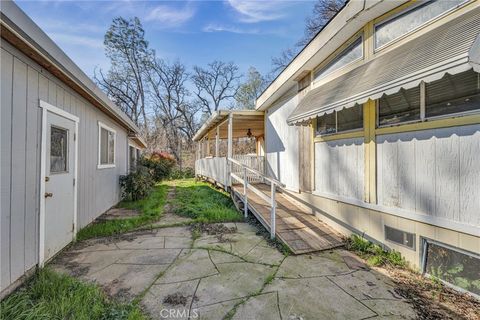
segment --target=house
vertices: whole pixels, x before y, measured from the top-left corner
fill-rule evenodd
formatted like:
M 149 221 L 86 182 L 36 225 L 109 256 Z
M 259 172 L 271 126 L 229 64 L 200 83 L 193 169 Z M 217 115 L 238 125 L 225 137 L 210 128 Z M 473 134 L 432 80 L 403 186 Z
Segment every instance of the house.
M 464 0 L 440 1 L 350 1 L 311 41 L 256 100 L 256 112 L 264 112 L 264 125 L 261 138 L 264 166 L 263 176 L 278 181 L 272 191 L 279 190 L 319 219 L 346 236 L 355 233 L 400 253 L 413 266 L 459 288 L 480 294 L 480 162 L 480 2 Z M 201 146 L 215 136 L 217 122 L 212 117 L 195 137 Z M 236 164 L 235 155 L 230 153 L 233 160 L 227 161 L 225 182 L 228 188 L 244 181 L 241 176 L 232 180 L 231 163 Z M 211 176 L 212 169 L 202 164 L 209 157 L 197 160 L 202 176 Z M 275 201 L 264 202 L 272 207 L 272 219 L 265 224 L 275 230 Z M 242 127 L 231 121 L 236 131 L 245 133 L 249 125 Z
M 65 54 L 16 4 L 10 1 L 2 1 L 1 6 L 1 212 L 1 257 L 0 288 L 2 297 L 8 293 L 38 266 L 41 266 L 74 239 L 77 231 L 88 224 L 120 200 L 119 177 L 128 171 L 129 161 L 146 145 L 138 135 L 139 129 Z M 135 155 L 129 156 L 130 148 Z

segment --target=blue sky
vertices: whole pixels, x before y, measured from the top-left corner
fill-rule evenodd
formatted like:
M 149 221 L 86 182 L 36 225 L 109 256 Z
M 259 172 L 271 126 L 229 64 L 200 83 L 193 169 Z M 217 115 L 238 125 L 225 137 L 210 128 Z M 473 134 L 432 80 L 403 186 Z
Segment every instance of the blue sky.
M 314 1 L 278 1 L 263 0 L 253 1 L 237 0 L 215 1 L 143 1 L 125 0 L 123 1 L 17 1 L 18 5 L 91 77 L 95 67 L 108 68 L 108 62 L 103 51 L 103 35 L 114 17 L 120 16 L 127 17 L 138 16 L 142 21 L 150 46 L 156 50 L 158 56 L 171 61 L 178 59 L 190 68 L 194 65 L 204 65 L 214 60 L 233 61 L 238 64 L 243 73 L 252 65 L 265 75 L 270 69 L 270 60 L 284 49 L 294 44 L 303 35 L 304 21 L 312 10 Z

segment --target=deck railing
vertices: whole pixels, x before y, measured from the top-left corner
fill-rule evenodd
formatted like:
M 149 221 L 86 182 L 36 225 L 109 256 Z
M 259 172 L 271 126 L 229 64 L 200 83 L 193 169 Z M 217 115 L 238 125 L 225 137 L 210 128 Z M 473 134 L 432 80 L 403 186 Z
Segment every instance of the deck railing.
M 235 155 L 231 158 L 244 165 L 247 167 L 262 173 L 264 173 L 264 168 L 265 158 L 264 156 L 250 155 Z M 263 182 L 263 178 L 262 178 L 255 174 L 247 170 L 247 181 L 250 183 L 254 183 Z M 232 172 L 236 174 L 241 176 L 243 173 L 243 168 L 235 163 L 232 163 Z
M 248 214 L 248 203 L 247 190 L 250 190 L 256 194 L 265 201 L 270 204 L 271 208 L 270 217 L 270 237 L 275 239 L 276 213 L 276 205 L 277 207 L 275 196 L 277 187 L 282 188 L 286 187 L 283 183 L 273 178 L 266 176 L 263 171 L 255 170 L 233 158 L 229 158 L 228 163 L 229 167 L 236 166 L 241 167 L 242 171 L 241 176 L 231 169 L 230 173 L 230 177 L 243 184 L 243 191 L 244 213 L 246 218 Z M 249 174 L 254 175 L 263 182 L 270 184 L 271 188 L 270 197 L 257 188 L 249 182 Z

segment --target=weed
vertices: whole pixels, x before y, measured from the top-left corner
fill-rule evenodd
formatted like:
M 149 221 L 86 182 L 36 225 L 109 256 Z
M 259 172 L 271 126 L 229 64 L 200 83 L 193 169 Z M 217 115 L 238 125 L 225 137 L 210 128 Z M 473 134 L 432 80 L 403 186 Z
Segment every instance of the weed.
M 347 240 L 347 248 L 355 252 L 365 259 L 366 259 L 368 264 L 374 266 L 378 266 L 389 265 L 402 268 L 407 268 L 407 263 L 398 251 L 393 250 L 389 251 L 384 250 L 382 247 L 369 241 L 358 235 L 354 234 L 349 238 Z
M 110 301 L 100 288 L 93 284 L 87 284 L 80 281 L 67 275 L 59 274 L 47 268 L 39 271 L 22 287 L 1 302 L 0 307 L 0 319 L 81 319 L 127 319 L 132 320 L 145 318 L 140 309 L 136 304 L 122 304 Z

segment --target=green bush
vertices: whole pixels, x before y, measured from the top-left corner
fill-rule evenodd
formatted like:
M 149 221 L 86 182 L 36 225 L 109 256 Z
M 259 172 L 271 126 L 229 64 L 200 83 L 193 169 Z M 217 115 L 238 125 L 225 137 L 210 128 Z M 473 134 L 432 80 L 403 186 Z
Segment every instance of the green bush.
M 142 199 L 148 196 L 151 191 L 154 184 L 150 170 L 145 167 L 141 166 L 137 166 L 136 170 L 128 174 L 129 175 L 120 176 L 120 183 L 122 194 L 122 199 L 134 201 Z
M 167 153 L 161 152 L 154 152 L 144 156 L 140 159 L 139 164 L 140 165 L 150 169 L 153 178 L 157 183 L 169 177 L 176 163 L 176 162 L 173 156 Z
M 189 167 L 181 169 L 177 167 L 171 171 L 169 178 L 171 180 L 178 180 L 194 178 L 195 176 L 195 172 L 193 168 L 189 168 Z

